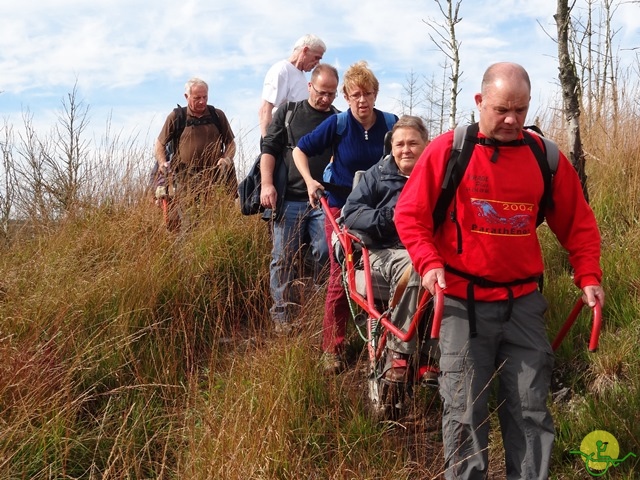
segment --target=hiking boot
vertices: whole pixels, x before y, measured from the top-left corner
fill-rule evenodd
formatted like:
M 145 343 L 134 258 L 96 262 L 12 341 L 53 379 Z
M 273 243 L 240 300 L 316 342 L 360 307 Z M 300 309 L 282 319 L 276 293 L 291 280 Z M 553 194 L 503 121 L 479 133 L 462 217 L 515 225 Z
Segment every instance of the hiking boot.
M 335 353 L 323 352 L 321 358 L 321 362 L 324 373 L 328 375 L 334 375 L 340 373 L 343 369 L 344 365 L 339 355 Z
M 407 381 L 407 375 L 409 367 L 408 363 L 409 355 L 394 351 L 389 350 L 387 354 L 385 369 L 383 376 L 384 379 L 390 382 L 399 383 L 403 383 Z
M 417 377 L 419 380 L 422 386 L 431 387 L 438 387 L 439 367 L 432 365 L 423 365 L 419 368 Z

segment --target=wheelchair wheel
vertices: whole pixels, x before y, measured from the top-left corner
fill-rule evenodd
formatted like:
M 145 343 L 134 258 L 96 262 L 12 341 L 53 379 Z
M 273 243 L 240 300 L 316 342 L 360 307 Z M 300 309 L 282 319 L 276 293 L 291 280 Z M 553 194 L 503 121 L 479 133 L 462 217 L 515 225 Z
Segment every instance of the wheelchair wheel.
M 403 383 L 391 382 L 383 378 L 384 366 L 386 362 L 386 352 L 378 359 L 374 359 L 370 358 L 370 369 L 368 377 L 368 396 L 371 412 L 374 417 L 379 420 L 396 420 L 400 418 L 406 410 L 411 393 L 411 387 L 409 383 Z
M 402 384 L 380 380 L 375 381 L 371 378 L 369 382 L 371 405 L 371 411 L 375 419 L 382 421 L 385 420 L 398 420 L 403 416 L 407 409 L 409 397 L 409 392 L 407 386 Z

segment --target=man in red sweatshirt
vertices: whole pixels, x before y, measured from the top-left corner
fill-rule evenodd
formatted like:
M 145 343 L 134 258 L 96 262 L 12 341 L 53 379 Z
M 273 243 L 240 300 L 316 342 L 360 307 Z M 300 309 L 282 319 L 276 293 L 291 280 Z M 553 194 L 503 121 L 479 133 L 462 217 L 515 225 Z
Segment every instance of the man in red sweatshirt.
M 543 271 L 543 259 L 536 231 L 536 218 L 545 187 L 542 172 L 530 147 L 524 143 L 522 130 L 529 106 L 531 87 L 528 74 L 522 66 L 511 63 L 498 63 L 489 67 L 483 76 L 481 90 L 475 97 L 480 116 L 477 144 L 442 225 L 435 229 L 432 214 L 441 189 L 453 142 L 453 131 L 448 132 L 431 141 L 416 165 L 399 199 L 395 212 L 395 223 L 402 242 L 408 251 L 425 288 L 434 293 L 436 283 L 445 291 L 445 307 L 440 337 L 440 393 L 443 399 L 443 438 L 447 479 L 485 479 L 488 467 L 488 400 L 492 378 L 499 378 L 498 412 L 505 451 L 507 478 L 547 479 L 554 436 L 553 421 L 546 404 L 550 388 L 553 356 L 543 317 L 548 305 L 537 287 Z M 565 156 L 561 154 L 552 183 L 552 205 L 544 210 L 547 223 L 567 252 L 574 271 L 574 279 L 588 305 L 604 304 L 604 293 L 601 287 L 600 237 L 594 214 L 585 200 L 577 174 Z

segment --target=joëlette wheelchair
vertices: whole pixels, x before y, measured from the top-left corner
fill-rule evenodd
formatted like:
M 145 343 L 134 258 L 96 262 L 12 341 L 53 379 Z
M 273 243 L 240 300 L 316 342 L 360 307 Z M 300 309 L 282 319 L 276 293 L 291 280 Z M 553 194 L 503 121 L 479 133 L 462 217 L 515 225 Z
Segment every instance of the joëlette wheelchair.
M 343 285 L 350 303 L 352 318 L 365 344 L 367 355 L 367 368 L 368 398 L 372 413 L 378 418 L 397 418 L 403 412 L 417 382 L 420 378 L 418 367 L 413 369 L 414 374 L 409 376 L 406 383 L 401 384 L 385 380 L 384 374 L 388 350 L 386 346 L 390 334 L 404 342 L 408 341 L 420 332 L 434 339 L 438 339 L 444 306 L 444 292 L 437 286 L 433 296 L 426 290 L 421 292 L 417 309 L 411 321 L 409 328 L 405 331 L 395 326 L 391 320 L 391 314 L 403 294 L 405 285 L 398 285 L 392 298 L 390 294 L 390 286 L 379 273 L 371 269 L 368 249 L 360 235 L 348 229 L 339 219 L 335 219 L 331 213 L 326 196 L 323 191 L 318 191 L 317 197 L 326 217 L 331 222 L 334 240 L 330 248 L 341 267 Z M 580 297 L 553 341 L 552 348 L 556 351 L 584 307 L 584 303 Z M 597 349 L 602 320 L 602 311 L 599 303 L 592 309 L 593 323 L 588 350 L 594 353 Z M 356 172 L 355 185 L 359 177 L 364 172 Z M 416 366 L 419 360 L 415 359 L 411 362 Z M 324 185 L 329 190 L 331 185 Z

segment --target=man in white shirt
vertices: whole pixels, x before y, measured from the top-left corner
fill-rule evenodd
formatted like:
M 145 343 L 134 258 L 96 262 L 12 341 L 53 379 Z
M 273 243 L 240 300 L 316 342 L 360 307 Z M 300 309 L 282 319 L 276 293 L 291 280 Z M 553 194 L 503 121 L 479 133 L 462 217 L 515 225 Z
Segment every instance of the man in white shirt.
M 261 138 L 265 136 L 272 118 L 273 110 L 288 101 L 298 102 L 307 99 L 309 95 L 308 82 L 304 73 L 311 71 L 321 60 L 326 50 L 324 42 L 318 37 L 310 33 L 296 40 L 291 56 L 286 60 L 282 60 L 274 64 L 268 71 L 264 80 L 261 105 L 259 111 L 259 118 Z

